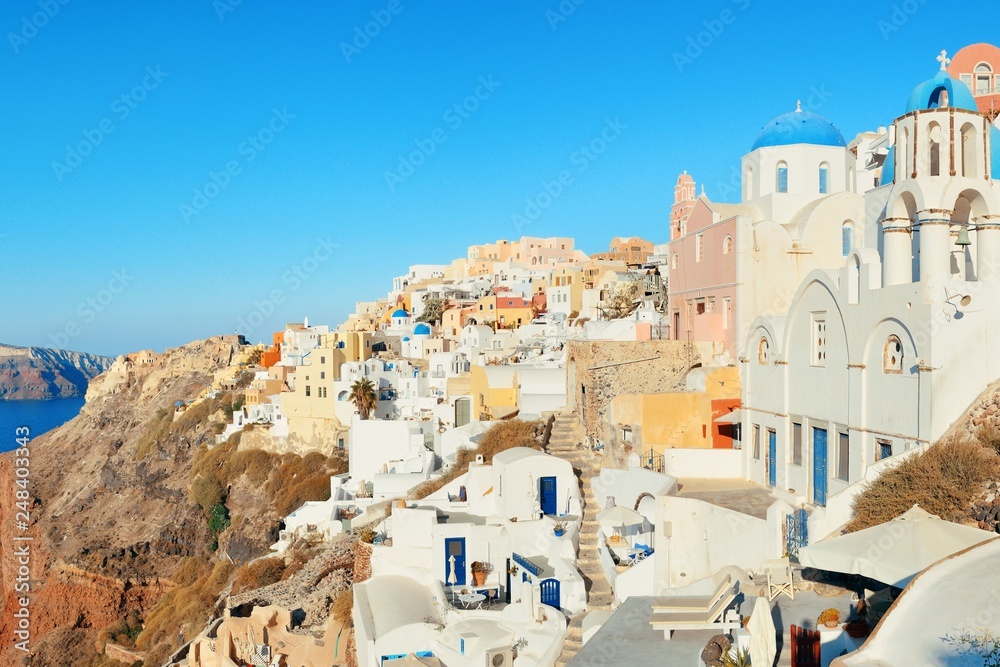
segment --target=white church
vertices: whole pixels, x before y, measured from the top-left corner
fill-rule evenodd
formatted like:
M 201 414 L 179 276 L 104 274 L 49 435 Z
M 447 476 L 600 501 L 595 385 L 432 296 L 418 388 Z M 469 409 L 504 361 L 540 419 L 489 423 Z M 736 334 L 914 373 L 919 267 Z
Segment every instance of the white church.
M 813 270 L 799 286 L 785 312 L 756 316 L 743 343 L 743 442 L 747 479 L 772 488 L 775 495 L 795 506 L 803 504 L 821 508 L 851 495 L 847 492 L 876 462 L 936 441 L 989 384 L 1000 378 L 1000 193 L 991 175 L 1000 172 L 1000 145 L 995 153 L 990 150 L 1000 133 L 978 109 L 969 88 L 943 71 L 948 62 L 942 53 L 942 71 L 915 88 L 888 135 L 895 140 L 884 156 L 880 177 L 864 194 L 864 223 L 840 270 Z M 788 161 L 817 152 L 794 136 L 788 137 Z M 768 186 L 744 172 L 744 192 Z M 784 176 L 790 189 L 797 176 L 790 169 Z M 849 170 L 844 177 L 862 179 Z

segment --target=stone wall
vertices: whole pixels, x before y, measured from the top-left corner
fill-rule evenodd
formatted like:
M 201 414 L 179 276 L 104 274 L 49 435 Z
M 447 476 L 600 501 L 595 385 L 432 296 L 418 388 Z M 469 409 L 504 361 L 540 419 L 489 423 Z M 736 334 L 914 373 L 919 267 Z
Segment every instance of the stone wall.
M 372 545 L 359 540 L 354 553 L 355 559 L 354 564 L 353 581 L 355 584 L 363 582 L 372 577 L 372 569 L 371 564 L 373 549 Z
M 660 340 L 652 341 L 572 341 L 567 344 L 567 405 L 579 415 L 588 437 L 592 439 L 604 439 L 603 425 L 604 417 L 612 399 L 618 395 L 675 391 L 683 389 L 687 372 L 711 359 L 715 351 L 712 343 L 694 343 L 683 341 Z

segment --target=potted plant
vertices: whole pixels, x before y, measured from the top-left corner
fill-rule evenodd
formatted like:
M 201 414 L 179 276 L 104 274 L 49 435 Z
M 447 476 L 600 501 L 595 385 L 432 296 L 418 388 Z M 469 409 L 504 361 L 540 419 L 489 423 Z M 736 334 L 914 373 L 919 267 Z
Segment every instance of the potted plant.
M 492 565 L 486 562 L 480 561 L 474 561 L 471 565 L 471 571 L 475 585 L 480 586 L 484 585 L 486 577 L 492 570 Z
M 840 615 L 838 610 L 834 608 L 827 608 L 821 612 L 818 618 L 818 624 L 822 624 L 832 628 L 838 626 L 840 619 Z
M 554 532 L 555 536 L 560 537 L 564 534 L 566 527 L 565 522 L 558 521 L 554 525 Z
M 856 618 L 844 624 L 844 629 L 850 637 L 857 639 L 867 636 L 870 632 L 870 628 L 866 620 L 861 618 Z

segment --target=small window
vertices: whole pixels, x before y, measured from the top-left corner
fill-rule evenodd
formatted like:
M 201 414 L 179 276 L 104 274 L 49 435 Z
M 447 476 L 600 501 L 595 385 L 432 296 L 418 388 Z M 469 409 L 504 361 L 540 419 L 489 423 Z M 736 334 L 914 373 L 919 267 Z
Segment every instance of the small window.
M 850 441 L 848 433 L 839 433 L 839 440 L 838 463 L 837 478 L 844 481 L 848 481 L 850 472 Z
M 321 371 L 320 374 L 320 380 L 325 379 L 325 371 Z
M 752 428 L 752 455 L 755 460 L 760 460 L 760 425 L 754 424 Z
M 875 450 L 876 461 L 890 458 L 893 454 L 891 441 L 885 440 L 877 440 L 876 443 L 876 452 Z
M 696 262 L 700 262 L 703 257 L 703 245 L 704 247 L 703 238 L 703 234 L 698 233 L 696 237 Z
M 622 426 L 621 429 L 621 439 L 624 444 L 632 444 L 633 440 L 632 434 L 632 430 L 631 426 Z
M 307 397 L 311 396 L 311 387 L 308 385 L 306 385 L 305 388 L 305 396 Z
M 671 268 L 673 269 L 677 269 L 678 265 L 679 256 L 676 252 L 672 258 Z
M 822 163 L 819 169 L 819 194 L 828 194 L 828 183 L 829 165 L 825 163 Z
M 825 366 L 826 362 L 826 352 L 827 332 L 825 318 L 825 313 L 813 313 L 812 318 L 812 366 Z
M 799 466 L 802 465 L 802 423 L 793 423 L 792 428 L 792 464 Z
M 731 235 L 727 235 L 723 242 L 723 254 L 728 254 L 732 253 L 733 249 L 733 240 Z
M 888 373 L 899 374 L 903 372 L 903 352 L 900 339 L 895 335 L 891 335 L 887 340 L 884 347 L 883 358 L 883 372 Z
M 853 247 L 853 225 L 851 221 L 845 221 L 842 226 L 842 255 L 845 257 L 849 255 Z
M 769 363 L 769 344 L 766 337 L 762 337 L 759 342 L 758 349 L 758 362 L 762 365 Z
M 779 193 L 788 193 L 788 170 L 787 163 L 782 161 L 777 164 L 776 175 L 777 184 L 776 191 Z

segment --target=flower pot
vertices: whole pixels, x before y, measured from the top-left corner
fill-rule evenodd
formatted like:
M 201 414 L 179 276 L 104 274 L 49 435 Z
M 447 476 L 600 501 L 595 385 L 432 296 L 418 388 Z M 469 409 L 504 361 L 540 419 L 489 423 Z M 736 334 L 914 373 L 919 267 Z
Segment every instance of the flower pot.
M 564 534 L 565 531 L 561 529 L 555 529 L 554 532 L 555 536 L 560 537 Z
M 487 574 L 486 572 L 473 572 L 472 575 L 475 586 L 482 586 L 484 585 Z
M 826 621 L 825 620 L 824 625 L 829 628 L 836 628 L 839 624 L 839 620 L 837 621 Z
M 868 624 L 863 621 L 856 620 L 846 623 L 844 627 L 845 632 L 851 637 L 857 639 L 867 636 L 870 632 Z

